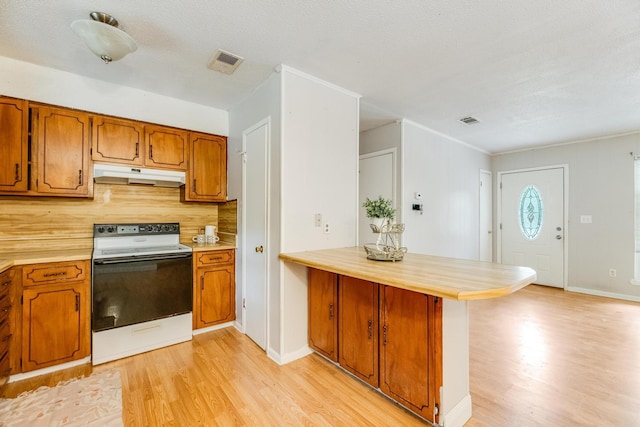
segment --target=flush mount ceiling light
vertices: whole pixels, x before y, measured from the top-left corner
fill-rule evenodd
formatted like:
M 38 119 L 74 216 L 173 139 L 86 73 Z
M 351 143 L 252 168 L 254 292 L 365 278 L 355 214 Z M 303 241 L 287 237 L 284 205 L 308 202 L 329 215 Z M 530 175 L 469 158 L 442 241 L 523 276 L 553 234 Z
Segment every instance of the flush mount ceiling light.
M 111 62 L 121 59 L 129 53 L 133 52 L 137 49 L 137 45 L 134 39 L 126 33 L 118 28 L 118 23 L 116 19 L 106 13 L 98 12 L 90 13 L 91 20 L 77 20 L 72 22 L 71 27 L 74 32 L 81 38 L 90 50 L 107 64 Z

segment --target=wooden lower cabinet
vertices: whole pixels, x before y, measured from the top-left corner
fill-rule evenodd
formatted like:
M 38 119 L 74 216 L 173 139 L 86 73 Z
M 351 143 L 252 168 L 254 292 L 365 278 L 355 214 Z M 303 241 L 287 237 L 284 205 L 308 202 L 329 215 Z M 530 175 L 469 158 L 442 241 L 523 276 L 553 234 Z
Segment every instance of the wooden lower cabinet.
M 381 286 L 380 309 L 380 387 L 381 391 L 411 410 L 431 421 L 438 422 L 439 389 L 442 385 L 442 300 L 435 297 L 389 286 Z
M 308 341 L 311 348 L 334 362 L 338 362 L 338 278 L 337 274 L 311 268 L 308 268 L 308 282 L 309 286 L 308 291 Z
M 11 355 L 12 333 L 12 317 L 13 305 L 11 299 L 12 288 L 13 283 L 11 273 L 8 269 L 0 274 L 0 392 L 8 381 L 11 371 Z
M 339 317 L 338 321 L 339 327 L 339 362 L 342 367 L 364 381 L 377 388 L 378 382 L 378 284 L 346 276 L 339 276 Z
M 442 366 L 442 299 L 432 296 L 315 269 L 309 267 L 309 345 L 313 350 L 334 361 L 336 352 L 340 366 L 413 412 L 432 422 L 439 422 L 439 396 L 443 381 Z M 338 306 L 338 319 L 328 317 L 328 308 Z M 334 332 L 337 326 L 337 348 Z
M 235 250 L 215 250 L 194 252 L 194 292 L 193 315 L 194 329 L 207 327 L 235 320 Z
M 90 355 L 90 261 L 85 261 L 27 265 L 23 267 L 22 312 L 22 353 L 21 357 L 22 371 L 24 372 L 81 359 Z

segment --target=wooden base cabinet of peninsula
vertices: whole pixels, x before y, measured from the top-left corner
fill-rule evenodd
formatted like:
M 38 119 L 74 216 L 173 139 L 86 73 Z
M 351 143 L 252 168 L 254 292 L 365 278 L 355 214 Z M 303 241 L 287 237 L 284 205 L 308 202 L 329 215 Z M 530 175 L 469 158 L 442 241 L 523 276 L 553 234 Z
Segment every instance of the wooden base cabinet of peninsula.
M 440 390 L 443 384 L 442 361 L 442 299 L 433 296 L 367 281 L 308 267 L 309 323 L 308 327 L 309 345 L 313 350 L 339 364 L 345 370 L 351 373 L 418 415 L 432 422 L 439 422 Z M 338 318 L 332 315 L 338 306 Z
M 338 278 L 337 274 L 311 268 L 308 268 L 308 341 L 311 348 L 334 362 L 338 362 Z
M 22 371 L 24 372 L 81 359 L 90 355 L 90 261 L 72 261 L 26 265 L 22 267 Z
M 8 381 L 11 371 L 12 322 L 12 315 L 13 305 L 11 300 L 13 289 L 12 282 L 12 277 L 10 269 L 0 273 L 0 392 Z
M 374 387 L 378 388 L 378 300 L 379 284 L 341 275 L 339 279 L 339 315 L 338 319 L 339 331 L 339 363 L 343 368 Z
M 194 251 L 194 292 L 193 315 L 194 329 L 207 327 L 235 320 L 235 250 Z
M 430 421 L 438 422 L 439 393 L 442 385 L 442 299 L 436 297 L 389 286 L 381 285 L 380 310 L 380 390 L 401 404 Z

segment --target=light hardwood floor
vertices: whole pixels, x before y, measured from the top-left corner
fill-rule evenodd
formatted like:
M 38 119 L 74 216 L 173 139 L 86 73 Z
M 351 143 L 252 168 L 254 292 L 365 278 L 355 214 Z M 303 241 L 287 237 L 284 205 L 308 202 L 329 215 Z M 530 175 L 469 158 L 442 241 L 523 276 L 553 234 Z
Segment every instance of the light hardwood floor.
M 467 427 L 492 426 L 640 426 L 640 304 L 565 292 L 557 289 L 530 286 L 508 297 L 470 302 L 470 383 L 474 414 Z M 103 370 L 118 369 L 122 377 L 124 422 L 128 426 L 212 426 L 216 425 L 279 426 L 283 425 L 332 426 L 400 426 L 423 425 L 421 421 L 315 354 L 283 366 L 275 364 L 250 340 L 232 328 L 195 336 L 193 341 L 94 367 L 87 365 L 9 384 L 2 397 L 12 397 L 23 391 Z

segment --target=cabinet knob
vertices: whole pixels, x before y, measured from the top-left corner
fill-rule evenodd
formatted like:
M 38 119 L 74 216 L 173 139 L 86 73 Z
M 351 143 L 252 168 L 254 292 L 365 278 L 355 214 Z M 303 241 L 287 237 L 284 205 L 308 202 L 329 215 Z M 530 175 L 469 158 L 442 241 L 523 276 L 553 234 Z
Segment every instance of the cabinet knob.
M 262 244 L 261 246 L 255 248 L 255 250 L 258 254 L 259 251 L 259 253 L 263 253 L 264 248 L 263 248 Z

